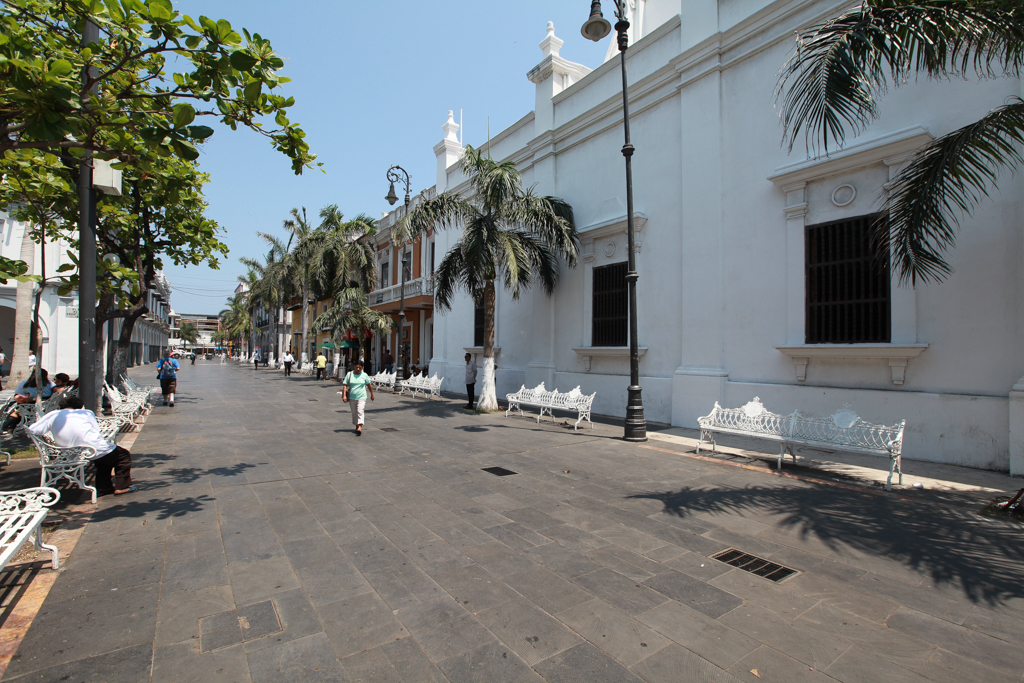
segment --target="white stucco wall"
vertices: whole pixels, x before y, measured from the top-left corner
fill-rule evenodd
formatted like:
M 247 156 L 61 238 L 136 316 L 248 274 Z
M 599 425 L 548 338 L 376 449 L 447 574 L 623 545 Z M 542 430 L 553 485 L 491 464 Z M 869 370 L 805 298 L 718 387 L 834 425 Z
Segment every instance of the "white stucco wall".
M 773 95 L 778 70 L 792 52 L 794 31 L 835 13 L 849 3 L 751 0 L 643 0 L 642 38 L 628 52 L 635 209 L 644 219 L 637 261 L 642 384 L 647 419 L 690 427 L 718 401 L 733 408 L 758 395 L 772 411 L 828 415 L 848 402 L 865 420 L 890 423 L 907 419 L 906 457 L 1003 470 L 1010 469 L 1010 390 L 1024 373 L 1021 303 L 1021 180 L 1004 177 L 1000 191 L 965 219 L 950 260 L 956 272 L 944 283 L 893 290 L 893 344 L 928 344 L 906 367 L 904 384 L 896 384 L 888 360 L 811 359 L 800 382 L 793 361 L 775 347 L 803 344 L 803 226 L 872 213 L 900 158 L 887 153 L 908 141 L 940 136 L 974 120 L 1022 90 L 1017 79 L 910 83 L 883 96 L 880 119 L 839 151 L 811 163 L 798 190 L 784 185 L 808 159 L 800 144 L 787 155 Z M 557 291 L 550 299 L 533 290 L 517 302 L 499 293 L 497 327 L 499 395 L 544 380 L 562 390 L 598 391 L 594 412 L 623 416 L 629 372 L 626 357 L 584 359 L 572 349 L 589 345 L 589 268 L 625 260 L 625 193 L 622 157 L 621 81 L 616 57 L 550 99 L 551 116 L 526 114 L 508 130 L 492 133 L 492 156 L 516 161 L 527 186 L 536 183 L 538 193 L 560 196 L 573 205 L 585 250 L 578 268 L 564 271 Z M 435 315 L 432 371 L 450 376 L 449 389 L 460 388 L 463 349 L 473 342 L 473 306 L 464 295 L 447 315 Z M 458 164 L 438 172 L 438 187 L 467 189 Z M 856 187 L 857 199 L 842 208 L 831 203 L 832 190 L 845 183 Z M 458 236 L 443 230 L 437 237 L 439 260 Z M 552 130 L 538 130 L 541 120 L 554 121 Z

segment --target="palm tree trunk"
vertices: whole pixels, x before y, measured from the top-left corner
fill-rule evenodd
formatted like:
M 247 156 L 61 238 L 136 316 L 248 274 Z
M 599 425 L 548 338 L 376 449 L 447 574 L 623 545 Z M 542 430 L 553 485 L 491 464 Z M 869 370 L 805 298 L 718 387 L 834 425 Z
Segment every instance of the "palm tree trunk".
M 303 280 L 302 295 L 302 323 L 301 327 L 302 331 L 302 346 L 300 350 L 300 368 L 302 362 L 308 362 L 308 347 L 309 317 L 308 313 L 309 307 L 309 297 L 310 293 L 309 278 L 305 277 Z
M 15 335 L 9 382 L 14 385 L 28 377 L 28 361 L 30 350 L 30 343 L 32 320 L 32 297 L 34 282 L 18 282 L 16 288 L 16 304 Z M 34 270 L 34 244 L 29 233 L 29 227 L 26 222 L 20 253 L 20 259 L 29 265 L 29 274 Z
M 478 410 L 485 411 L 495 411 L 499 409 L 496 397 L 495 384 L 495 361 L 494 357 L 495 317 L 495 288 L 493 280 L 487 280 L 484 290 L 484 323 L 483 376 L 480 396 L 477 406 Z

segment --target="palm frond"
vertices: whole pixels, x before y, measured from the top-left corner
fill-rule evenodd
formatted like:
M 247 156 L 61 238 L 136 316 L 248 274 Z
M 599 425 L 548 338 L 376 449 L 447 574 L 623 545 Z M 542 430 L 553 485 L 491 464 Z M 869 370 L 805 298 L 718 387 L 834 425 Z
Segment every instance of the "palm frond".
M 405 233 L 393 238 L 393 241 L 407 241 L 417 235 L 423 234 L 430 229 L 446 229 L 460 226 L 467 218 L 477 213 L 477 208 L 457 194 L 445 192 L 432 199 L 421 202 L 411 211 L 408 217 L 407 225 L 397 228 Z
M 842 145 L 847 135 L 857 133 L 878 116 L 876 99 L 890 84 L 900 85 L 916 72 L 932 77 L 963 76 L 971 71 L 985 78 L 1003 73 L 1018 76 L 1024 57 L 1024 18 L 1019 3 L 996 0 L 974 2 L 967 0 L 867 0 L 858 8 L 799 34 L 795 53 L 781 70 L 775 97 L 782 100 L 781 115 L 785 138 L 790 149 L 802 131 L 808 153 L 828 152 L 830 145 Z
M 937 139 L 918 152 L 890 185 L 888 197 L 882 208 L 883 215 L 888 217 L 888 225 L 879 224 L 876 234 L 882 253 L 891 253 L 901 284 L 941 281 L 953 271 L 942 255 L 955 244 L 960 214 L 969 213 L 995 186 L 1000 170 L 1017 170 L 1024 162 L 1021 147 L 1024 142 L 1024 100 L 1015 97 L 1012 102 L 994 110 L 978 121 Z

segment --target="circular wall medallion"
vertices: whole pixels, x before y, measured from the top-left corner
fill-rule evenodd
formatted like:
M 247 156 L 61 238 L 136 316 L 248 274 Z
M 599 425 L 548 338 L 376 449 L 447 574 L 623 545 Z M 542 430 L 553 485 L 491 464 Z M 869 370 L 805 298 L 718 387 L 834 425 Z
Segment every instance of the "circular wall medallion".
M 616 250 L 616 245 L 614 241 L 609 241 L 604 248 L 604 252 L 607 257 L 611 257 L 615 254 Z
M 844 184 L 839 186 L 833 191 L 831 199 L 832 202 L 835 206 L 840 207 L 846 206 L 853 202 L 856 197 L 856 191 L 855 187 L 849 184 Z

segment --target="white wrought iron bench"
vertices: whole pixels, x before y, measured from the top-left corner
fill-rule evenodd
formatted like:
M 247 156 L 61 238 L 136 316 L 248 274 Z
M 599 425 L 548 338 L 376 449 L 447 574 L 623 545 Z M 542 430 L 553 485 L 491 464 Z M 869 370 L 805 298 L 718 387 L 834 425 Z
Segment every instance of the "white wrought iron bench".
M 439 377 L 436 374 L 430 378 L 423 375 L 415 376 L 403 381 L 397 382 L 398 394 L 404 394 L 406 390 L 412 391 L 413 395 L 422 394 L 429 400 L 434 396 L 440 397 L 440 392 L 444 377 Z
M 786 452 L 796 462 L 793 446 L 800 445 L 829 450 L 889 456 L 890 462 L 886 490 L 891 492 L 891 481 L 894 473 L 899 473 L 899 483 L 902 484 L 902 470 L 901 455 L 906 419 L 892 426 L 868 423 L 861 419 L 847 404 L 831 416 L 820 418 L 803 416 L 797 410 L 787 416 L 766 411 L 758 396 L 740 408 L 724 409 L 717 402 L 709 415 L 698 418 L 700 437 L 696 450 L 697 454 L 705 440 L 710 441 L 713 452 L 716 446 L 714 438 L 715 433 L 755 437 L 780 442 L 780 449 L 776 469 L 781 469 Z
M 373 385 L 378 388 L 387 388 L 390 390 L 394 391 L 397 374 L 397 372 L 388 373 L 385 371 L 381 371 L 375 375 L 371 376 L 370 380 Z
M 58 549 L 52 545 L 43 543 L 41 537 L 41 526 L 48 513 L 48 508 L 59 500 L 60 492 L 52 488 L 40 487 L 0 493 L 0 569 L 4 568 L 30 538 L 34 541 L 35 546 L 39 551 L 48 550 L 51 554 L 51 565 L 54 570 L 59 569 Z
M 538 407 L 539 411 L 537 418 L 538 424 L 545 411 L 555 420 L 552 411 L 556 409 L 577 413 L 577 419 L 573 430 L 578 430 L 579 423 L 585 419 L 593 426 L 591 415 L 592 404 L 596 396 L 596 392 L 590 395 L 582 394 L 579 386 L 569 392 L 562 393 L 557 390 L 547 391 L 543 382 L 536 387 L 528 390 L 524 385 L 515 393 L 506 394 L 508 406 L 505 412 L 506 417 L 511 410 L 518 410 L 522 416 L 522 406 L 526 405 Z
M 62 479 L 66 479 L 80 488 L 91 492 L 92 503 L 97 503 L 97 489 L 86 484 L 85 467 L 91 463 L 90 458 L 95 455 L 95 450 L 90 446 L 63 447 L 57 446 L 49 436 L 40 436 L 26 431 L 40 454 L 41 476 L 41 486 L 45 487 Z

